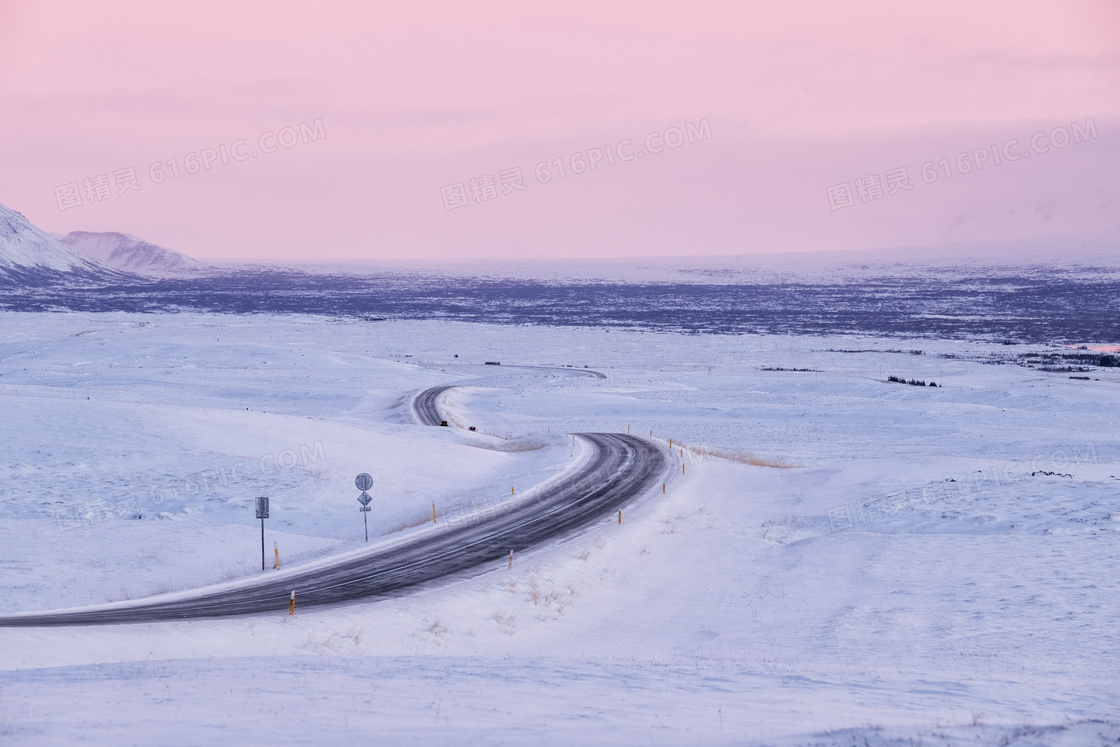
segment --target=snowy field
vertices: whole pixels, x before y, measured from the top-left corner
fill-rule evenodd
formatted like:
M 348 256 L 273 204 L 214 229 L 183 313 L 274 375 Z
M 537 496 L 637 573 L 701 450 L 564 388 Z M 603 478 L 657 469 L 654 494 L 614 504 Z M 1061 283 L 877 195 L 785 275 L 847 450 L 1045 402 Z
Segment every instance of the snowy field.
M 439 322 L 369 322 L 305 316 L 6 312 L 0 315 L 0 411 L 6 436 L 0 466 L 0 613 L 68 607 L 159 594 L 260 574 L 260 528 L 252 513 L 254 496 L 271 496 L 265 539 L 271 567 L 274 542 L 286 567 L 363 545 L 354 475 L 373 474 L 370 542 L 439 529 L 465 511 L 498 506 L 580 458 L 569 432 L 626 431 L 672 443 L 683 466 L 659 493 L 587 533 L 413 595 L 363 604 L 220 620 L 55 629 L 0 629 L 0 744 L 217 744 L 396 743 L 599 744 L 1118 744 L 1120 721 L 1120 369 L 1100 368 L 1079 378 L 1015 364 L 1012 357 L 1042 346 L 859 337 L 716 336 Z M 446 402 L 455 428 L 423 428 L 410 422 L 408 398 L 423 387 L 458 383 Z M 887 376 L 938 382 L 938 388 L 889 383 Z

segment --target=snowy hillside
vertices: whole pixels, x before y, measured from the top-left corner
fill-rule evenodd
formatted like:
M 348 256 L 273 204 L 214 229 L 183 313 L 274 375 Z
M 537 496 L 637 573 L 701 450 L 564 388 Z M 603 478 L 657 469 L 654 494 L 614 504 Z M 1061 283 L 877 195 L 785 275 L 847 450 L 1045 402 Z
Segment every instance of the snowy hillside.
M 75 231 L 63 237 L 60 241 L 87 256 L 116 268 L 145 275 L 158 277 L 187 274 L 207 270 L 206 265 L 188 256 L 123 233 Z
M 349 744 L 353 735 L 384 744 L 489 744 L 1012 745 L 1117 745 L 1120 594 L 1120 368 L 1095 365 L 1082 373 L 1015 363 L 1074 352 L 1059 345 L 1006 346 L 993 342 L 841 335 L 686 335 L 620 330 L 406 321 L 373 322 L 295 315 L 73 313 L 0 313 L 0 404 L 8 436 L 0 471 L 0 614 L 111 602 L 288 571 L 365 545 L 354 475 L 374 476 L 370 544 L 421 535 L 437 540 L 468 511 L 492 511 L 581 458 L 567 433 L 627 431 L 672 447 L 681 463 L 662 489 L 590 530 L 413 593 L 348 605 L 221 619 L 76 628 L 0 628 L 0 744 Z M 479 430 L 416 426 L 408 416 L 408 397 L 423 387 L 460 384 L 442 404 L 449 421 Z M 252 500 L 271 496 L 265 573 Z M 937 382 L 937 388 L 894 384 L 891 376 Z
M 0 204 L 0 285 L 43 285 L 71 281 L 92 281 L 115 282 L 131 277 L 84 255 L 63 244 L 32 224 L 20 213 Z

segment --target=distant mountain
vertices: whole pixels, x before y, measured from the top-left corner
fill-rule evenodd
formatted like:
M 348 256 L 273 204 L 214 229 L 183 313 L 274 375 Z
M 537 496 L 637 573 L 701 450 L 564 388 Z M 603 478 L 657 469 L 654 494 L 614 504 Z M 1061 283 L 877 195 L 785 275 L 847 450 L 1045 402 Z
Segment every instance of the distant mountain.
M 140 280 L 136 275 L 124 272 L 89 257 L 60 242 L 31 223 L 20 213 L 0 204 L 0 286 L 42 286 L 69 283 L 118 283 Z
M 105 233 L 76 231 L 61 237 L 60 241 L 87 256 L 116 268 L 149 276 L 159 277 L 195 274 L 209 269 L 205 264 L 188 256 L 123 233 L 109 232 Z

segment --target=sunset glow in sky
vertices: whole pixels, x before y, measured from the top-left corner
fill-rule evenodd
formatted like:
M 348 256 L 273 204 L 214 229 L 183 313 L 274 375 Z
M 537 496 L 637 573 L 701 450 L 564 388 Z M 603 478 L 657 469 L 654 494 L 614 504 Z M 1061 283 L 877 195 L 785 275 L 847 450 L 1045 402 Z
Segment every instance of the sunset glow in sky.
M 1120 4 L 1113 2 L 780 3 L 388 3 L 64 2 L 0 1 L 0 200 L 48 231 L 124 231 L 197 257 L 317 260 L 500 257 L 575 257 L 758 253 L 939 245 L 1073 234 L 1120 237 Z

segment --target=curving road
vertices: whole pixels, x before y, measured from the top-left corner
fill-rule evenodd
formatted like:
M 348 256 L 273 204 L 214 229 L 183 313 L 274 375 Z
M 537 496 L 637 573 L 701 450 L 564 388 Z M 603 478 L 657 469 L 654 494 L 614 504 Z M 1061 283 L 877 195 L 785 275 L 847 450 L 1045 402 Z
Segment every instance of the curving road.
M 441 385 L 422 390 L 412 399 L 412 410 L 415 418 L 420 425 L 438 426 L 444 418 L 439 410 L 438 403 L 441 396 L 447 391 L 462 385 Z M 556 371 L 577 376 L 584 376 L 597 379 L 608 379 L 608 375 L 598 370 L 561 367 L 533 366 L 509 366 L 505 368 L 526 368 L 545 371 Z
M 442 579 L 480 570 L 526 548 L 572 534 L 600 522 L 630 502 L 650 491 L 669 467 L 671 458 L 664 448 L 648 440 L 624 434 L 576 433 L 590 449 L 578 468 L 534 488 L 526 498 L 484 521 L 447 522 L 398 542 L 393 542 L 323 561 L 217 587 L 95 607 L 0 617 L 0 626 L 49 626 L 126 623 L 237 615 L 287 609 L 291 592 L 295 590 L 297 606 L 329 605 L 396 595 Z M 428 423 L 439 423 L 438 396 L 449 387 L 435 387 L 422 392 L 414 399 L 413 410 Z
M 438 408 L 438 401 L 443 393 L 456 387 L 456 385 L 434 386 L 422 391 L 413 398 L 412 405 L 413 412 L 420 425 L 439 426 L 443 418 Z

